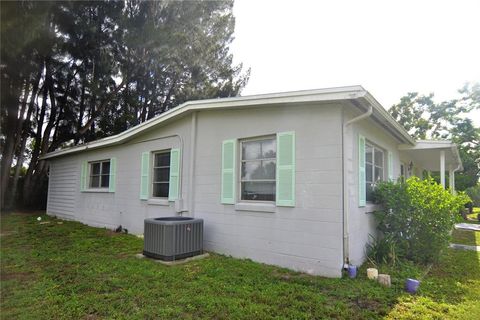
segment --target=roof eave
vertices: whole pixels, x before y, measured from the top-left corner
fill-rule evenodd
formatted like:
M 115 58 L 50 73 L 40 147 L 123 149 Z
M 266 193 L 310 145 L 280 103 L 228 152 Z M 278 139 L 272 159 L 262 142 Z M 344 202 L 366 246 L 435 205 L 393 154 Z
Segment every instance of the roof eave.
M 353 99 L 364 97 L 367 92 L 362 86 L 349 86 L 343 87 L 312 90 L 307 90 L 291 92 L 266 94 L 238 97 L 189 101 L 154 118 L 116 135 L 98 140 L 85 144 L 55 151 L 45 154 L 39 158 L 43 160 L 83 151 L 96 149 L 104 147 L 117 145 L 123 143 L 131 137 L 178 115 L 192 111 L 240 107 L 249 107 L 265 105 L 292 104 L 310 102 L 335 101 Z
M 387 125 L 395 132 L 399 134 L 403 141 L 408 144 L 413 146 L 416 142 L 414 138 L 410 136 L 410 134 L 390 115 L 388 111 L 384 109 L 382 105 L 368 92 L 367 92 L 364 98 L 374 109 L 383 119 L 385 119 Z

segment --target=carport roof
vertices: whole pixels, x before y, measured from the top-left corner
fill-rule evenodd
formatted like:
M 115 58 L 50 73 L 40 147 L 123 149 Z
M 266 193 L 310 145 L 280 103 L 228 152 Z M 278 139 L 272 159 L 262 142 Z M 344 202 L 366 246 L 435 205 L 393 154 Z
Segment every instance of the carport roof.
M 418 140 L 413 146 L 409 145 L 400 145 L 398 149 L 402 152 L 406 154 L 412 159 L 414 163 L 420 163 L 426 170 L 433 171 L 440 171 L 440 152 L 445 150 L 445 165 L 446 169 L 450 168 L 452 169 L 463 170 L 462 163 L 458 150 L 457 145 L 447 140 Z

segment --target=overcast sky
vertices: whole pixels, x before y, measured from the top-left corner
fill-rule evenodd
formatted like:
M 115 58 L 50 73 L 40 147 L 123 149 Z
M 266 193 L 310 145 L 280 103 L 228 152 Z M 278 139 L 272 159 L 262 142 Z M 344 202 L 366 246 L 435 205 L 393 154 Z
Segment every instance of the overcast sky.
M 480 0 L 465 1 L 461 0 L 443 1 L 307 1 L 293 0 L 289 1 L 235 0 L 234 12 L 236 19 L 235 39 L 231 47 L 237 63 L 243 61 L 245 68 L 251 67 L 251 78 L 241 95 L 353 85 L 360 84 L 374 95 L 384 107 L 388 108 L 408 92 L 415 91 L 426 93 L 434 92 L 438 101 L 456 98 L 458 89 L 467 81 L 480 81 Z M 480 125 L 480 111 L 472 116 L 476 123 Z

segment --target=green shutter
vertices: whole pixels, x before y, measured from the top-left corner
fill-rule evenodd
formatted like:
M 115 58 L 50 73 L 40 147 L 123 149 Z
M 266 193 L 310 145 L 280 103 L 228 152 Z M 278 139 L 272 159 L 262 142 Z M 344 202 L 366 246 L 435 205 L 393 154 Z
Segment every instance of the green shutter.
M 84 192 L 87 188 L 87 179 L 88 167 L 88 163 L 87 161 L 83 161 L 81 167 L 80 187 L 80 191 Z
M 289 206 L 291 207 L 295 206 L 295 132 L 284 132 L 277 134 L 277 151 L 276 174 L 276 202 L 277 206 Z
M 358 148 L 359 152 L 358 161 L 359 169 L 358 190 L 359 206 L 362 207 L 366 205 L 366 178 L 365 173 L 366 175 L 365 166 L 365 137 L 359 135 L 358 144 Z
M 221 198 L 221 203 L 226 204 L 235 204 L 235 175 L 236 145 L 236 140 L 224 140 L 222 147 L 222 175 Z
M 141 162 L 141 176 L 140 195 L 140 199 L 145 200 L 147 200 L 149 196 L 149 174 L 150 156 L 150 152 L 144 152 L 142 153 Z
M 116 180 L 116 158 L 111 158 L 110 161 L 109 183 L 109 192 L 115 192 Z
M 180 149 L 171 149 L 170 160 L 170 165 L 169 188 L 169 193 L 168 200 L 171 201 L 177 200 L 179 197 L 180 170 Z
M 391 182 L 392 181 L 394 180 L 393 167 L 393 156 L 392 152 L 388 151 L 388 178 Z

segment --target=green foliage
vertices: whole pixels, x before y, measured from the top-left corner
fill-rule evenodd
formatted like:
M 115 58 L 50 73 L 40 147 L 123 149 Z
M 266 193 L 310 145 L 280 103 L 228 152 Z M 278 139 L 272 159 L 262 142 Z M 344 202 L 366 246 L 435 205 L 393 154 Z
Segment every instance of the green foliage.
M 463 192 L 456 196 L 451 194 L 430 178 L 421 181 L 418 177 L 412 177 L 403 182 L 396 183 L 390 182 L 382 182 L 376 186 L 374 193 L 376 203 L 381 204 L 383 208 L 375 213 L 378 223 L 378 229 L 384 237 L 378 241 L 387 242 L 381 246 L 394 246 L 396 254 L 399 258 L 405 258 L 416 262 L 425 263 L 436 261 L 440 255 L 440 251 L 448 246 L 450 234 L 459 212 L 470 199 Z M 384 260 L 391 260 L 387 255 Z M 382 257 L 376 256 L 377 261 Z
M 397 262 L 398 258 L 397 253 L 397 245 L 392 235 L 385 235 L 380 239 L 370 235 L 370 240 L 367 244 L 367 255 L 370 261 L 375 264 L 385 264 L 394 266 Z
M 476 185 L 466 189 L 465 192 L 470 198 L 472 201 L 474 206 L 476 207 L 480 207 L 480 184 L 478 184 Z
M 456 173 L 456 189 L 462 191 L 471 186 L 476 185 L 480 177 L 480 128 L 475 126 L 473 122 L 469 117 L 469 112 L 480 108 L 480 83 L 475 83 L 471 84 L 467 83 L 463 88 L 459 90 L 461 97 L 457 99 L 435 103 L 433 94 L 425 95 L 421 95 L 417 92 L 409 93 L 400 99 L 400 102 L 389 109 L 390 114 L 401 124 L 405 127 L 410 134 L 417 139 L 450 139 L 459 146 L 459 151 L 463 164 L 464 170 Z M 434 173 L 433 176 L 439 176 Z
M 165 266 L 147 259 L 138 259 L 133 256 L 142 250 L 142 240 L 132 235 L 116 234 L 104 229 L 88 227 L 77 222 L 63 221 L 42 215 L 42 225 L 36 219 L 37 215 L 11 214 L 1 216 L 2 247 L 0 247 L 2 284 L 1 297 L 1 319 L 238 319 L 476 319 L 475 312 L 479 312 L 480 281 L 479 256 L 477 252 L 445 250 L 439 263 L 425 276 L 427 269 L 409 262 L 400 262 L 394 267 L 386 265 L 376 265 L 380 272 L 391 274 L 393 287 L 387 289 L 366 278 L 366 269 L 369 264 L 362 266 L 356 279 L 334 279 L 312 276 L 254 262 L 213 254 L 209 258 L 175 266 Z M 422 279 L 419 293 L 414 296 L 404 293 L 403 286 L 407 277 Z
M 23 189 L 25 207 L 38 207 L 39 203 L 33 199 L 43 198 L 41 181 L 46 177 L 47 167 L 44 162 L 38 160 L 41 155 L 56 149 L 94 140 L 119 133 L 148 120 L 189 100 L 238 96 L 249 78 L 249 70 L 244 71 L 241 63 L 235 64 L 229 47 L 233 39 L 235 23 L 232 0 L 212 1 L 148 1 L 128 0 L 120 1 L 1 1 L 1 46 L 0 63 L 2 71 L 0 110 L 1 150 L 0 161 L 0 207 L 8 187 L 8 173 L 14 163 L 22 163 L 25 154 L 29 165 Z

